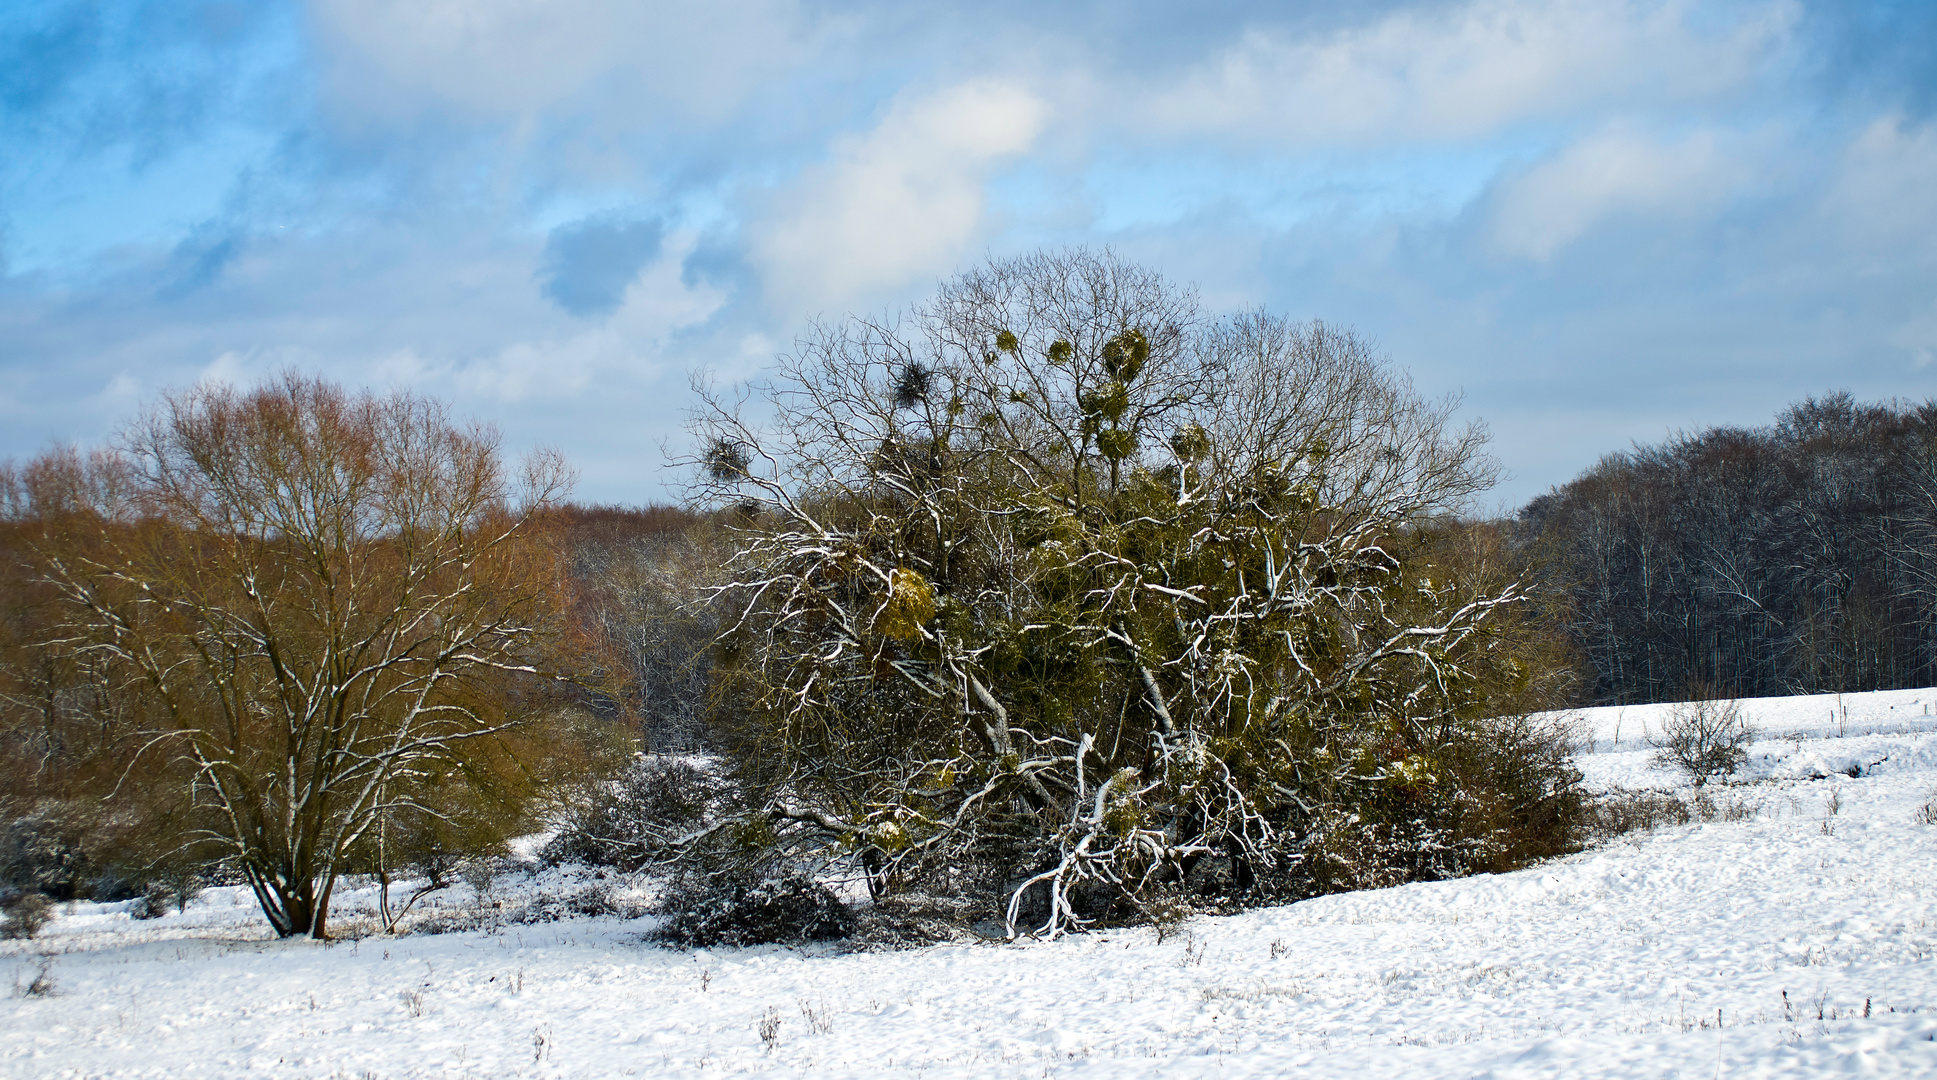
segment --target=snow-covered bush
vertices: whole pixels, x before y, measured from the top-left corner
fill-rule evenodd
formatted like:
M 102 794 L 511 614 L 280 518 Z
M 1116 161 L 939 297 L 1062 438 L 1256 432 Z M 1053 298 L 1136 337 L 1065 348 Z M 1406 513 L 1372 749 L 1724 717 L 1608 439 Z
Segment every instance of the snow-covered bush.
M 566 806 L 557 832 L 538 855 L 547 866 L 565 863 L 614 867 L 630 871 L 663 857 L 669 845 L 701 824 L 722 794 L 722 784 L 694 759 L 686 756 L 640 755 L 618 777 L 590 784 Z
M 996 933 L 1000 926 L 991 919 L 991 909 L 984 899 L 960 894 L 938 895 L 926 890 L 912 889 L 877 896 L 872 903 L 853 910 L 854 926 L 846 936 L 850 949 L 900 949 L 969 940 Z
M 634 918 L 644 913 L 644 906 L 622 897 L 608 884 L 591 884 L 576 887 L 560 892 L 541 891 L 528 898 L 522 907 L 510 916 L 509 921 L 521 924 L 537 924 L 578 917 L 603 917 Z
M 64 805 L 49 803 L 9 822 L 0 843 L 0 886 L 66 898 L 90 895 L 102 872 L 86 850 L 86 838 L 94 823 Z
M 160 918 L 172 909 L 178 913 L 185 912 L 187 907 L 202 891 L 203 881 L 192 869 L 172 869 L 158 874 L 146 883 L 141 895 L 134 900 L 129 909 L 130 916 L 139 919 Z
M 480 855 L 465 859 L 459 864 L 458 875 L 473 891 L 475 899 L 481 904 L 490 903 L 500 873 L 503 868 L 501 858 L 488 855 Z
M 1635 832 L 1647 832 L 1664 825 L 1686 825 L 1693 815 L 1688 803 L 1668 792 L 1620 790 L 1606 793 L 1587 800 L 1584 810 L 1584 833 L 1589 840 L 1600 842 L 1611 840 Z
M 166 915 L 172 905 L 170 899 L 164 895 L 153 895 L 145 892 L 130 902 L 127 912 L 130 918 L 137 920 L 146 920 L 160 918 Z
M 53 902 L 46 896 L 38 892 L 26 891 L 15 891 L 0 899 L 0 939 L 32 939 L 52 916 Z
M 666 943 L 689 947 L 738 946 L 773 943 L 786 944 L 837 939 L 847 936 L 855 926 L 852 912 L 831 890 L 808 875 L 796 872 L 774 877 L 759 877 L 736 873 L 686 875 L 676 881 L 662 899 L 662 911 L 669 917 L 658 934 Z
M 158 898 L 157 915 L 170 904 L 184 905 L 200 891 L 200 883 L 216 869 L 203 857 L 209 846 L 195 843 L 177 819 L 145 820 L 140 813 L 112 814 L 89 805 L 99 800 L 48 800 L 43 800 L 32 812 L 11 821 L 0 839 L 0 887 L 39 892 L 57 900 L 84 899 L 115 901 L 146 896 Z
M 1747 747 L 1758 735 L 1743 716 L 1739 700 L 1731 698 L 1702 697 L 1673 705 L 1669 709 L 1661 733 L 1649 739 L 1656 751 L 1655 760 L 1658 766 L 1683 771 L 1699 788 L 1712 778 L 1731 776 L 1747 759 Z
M 1509 536 L 1450 518 L 1495 477 L 1480 428 L 1454 424 L 1451 403 L 1424 400 L 1352 333 L 1252 312 L 1212 319 L 1187 291 L 1111 255 L 1071 251 L 996 262 L 958 278 L 909 318 L 822 325 L 786 357 L 753 420 L 733 393 L 708 398 L 695 427 L 694 492 L 737 526 L 738 550 L 717 600 L 724 612 L 714 730 L 745 803 L 693 845 L 773 864 L 842 860 L 879 896 L 910 888 L 943 893 L 942 874 L 989 893 L 1010 930 L 1055 933 L 1096 920 L 1137 917 L 1152 895 L 1182 887 L 1250 899 L 1511 867 L 1570 846 L 1577 798 L 1563 732 L 1513 718 L 1552 706 L 1565 677 Z

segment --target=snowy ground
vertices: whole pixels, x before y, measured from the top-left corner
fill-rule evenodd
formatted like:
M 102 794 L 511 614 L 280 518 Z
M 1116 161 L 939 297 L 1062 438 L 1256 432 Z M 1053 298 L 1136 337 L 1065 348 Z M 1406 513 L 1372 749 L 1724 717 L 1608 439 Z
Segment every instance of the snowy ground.
M 1716 820 L 1661 830 L 1520 873 L 1333 897 L 1226 918 L 1198 918 L 1161 942 L 1152 931 L 1113 932 L 1017 946 L 983 945 L 847 955 L 768 948 L 681 953 L 640 943 L 650 919 L 581 918 L 463 933 L 374 936 L 331 944 L 267 941 L 258 913 L 238 890 L 211 890 L 184 915 L 133 923 L 121 905 L 74 904 L 33 942 L 0 944 L 0 965 L 21 989 L 47 964 L 53 995 L 7 997 L 0 1018 L 0 1073 L 6 1076 L 583 1077 L 760 1073 L 823 1076 L 1241 1076 L 1384 1077 L 1937 1076 L 1937 827 L 1916 820 L 1937 787 L 1937 691 L 1745 701 L 1745 713 L 1764 730 L 1742 783 L 1716 793 Z M 1674 779 L 1649 767 L 1644 736 L 1661 722 L 1658 706 L 1583 713 L 1594 748 L 1580 762 L 1592 785 L 1672 787 Z M 508 896 L 615 885 L 556 877 L 502 883 Z M 465 906 L 466 888 L 439 897 Z

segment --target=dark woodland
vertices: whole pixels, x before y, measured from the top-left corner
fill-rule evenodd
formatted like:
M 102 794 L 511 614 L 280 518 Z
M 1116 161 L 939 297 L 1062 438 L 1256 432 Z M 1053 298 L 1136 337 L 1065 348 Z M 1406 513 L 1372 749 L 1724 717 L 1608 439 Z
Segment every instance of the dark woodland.
M 1587 667 L 1587 704 L 1630 704 L 1679 699 L 1698 683 L 1741 696 L 1861 691 L 1930 685 L 1937 681 L 1937 402 L 1863 404 L 1845 393 L 1795 404 L 1763 428 L 1717 427 L 1609 456 L 1581 476 L 1524 507 L 1519 522 L 1531 550 L 1543 555 L 1549 582 L 1571 599 L 1571 628 Z

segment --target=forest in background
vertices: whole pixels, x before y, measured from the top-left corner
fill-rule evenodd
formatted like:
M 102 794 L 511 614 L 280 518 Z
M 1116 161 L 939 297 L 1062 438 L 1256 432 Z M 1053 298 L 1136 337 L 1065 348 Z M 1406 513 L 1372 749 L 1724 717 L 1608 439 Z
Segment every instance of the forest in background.
M 1523 544 L 1549 585 L 1567 596 L 1569 628 L 1583 661 L 1583 704 L 1632 704 L 1689 698 L 1692 687 L 1737 697 L 1876 690 L 1937 684 L 1937 402 L 1862 403 L 1840 393 L 1795 404 L 1765 427 L 1715 427 L 1610 455 L 1578 478 L 1530 502 L 1517 517 Z

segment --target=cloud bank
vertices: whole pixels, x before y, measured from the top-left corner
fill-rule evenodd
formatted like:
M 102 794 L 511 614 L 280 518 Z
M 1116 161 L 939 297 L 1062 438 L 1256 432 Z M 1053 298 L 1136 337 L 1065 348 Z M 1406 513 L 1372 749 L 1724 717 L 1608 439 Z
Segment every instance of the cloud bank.
M 668 496 L 659 446 L 678 440 L 688 372 L 752 373 L 811 319 L 905 304 L 971 260 L 1053 244 L 1107 244 L 1199 286 L 1219 306 L 1259 305 L 1355 325 L 1432 392 L 1464 392 L 1468 411 L 1489 420 L 1517 502 L 1620 447 L 1680 427 L 1761 420 L 1789 399 L 1842 387 L 1870 397 L 1937 395 L 1937 134 L 1937 15 L 1918 5 L 1790 0 L 1423 0 L 1356 5 L 905 5 L 747 0 L 642 5 L 609 0 L 146 2 L 12 5 L 0 29 L 0 355 L 0 455 L 104 436 L 143 397 L 203 377 L 246 380 L 291 364 L 354 383 L 414 385 L 500 424 L 515 445 L 557 444 L 582 466 L 585 498 L 639 502 Z

